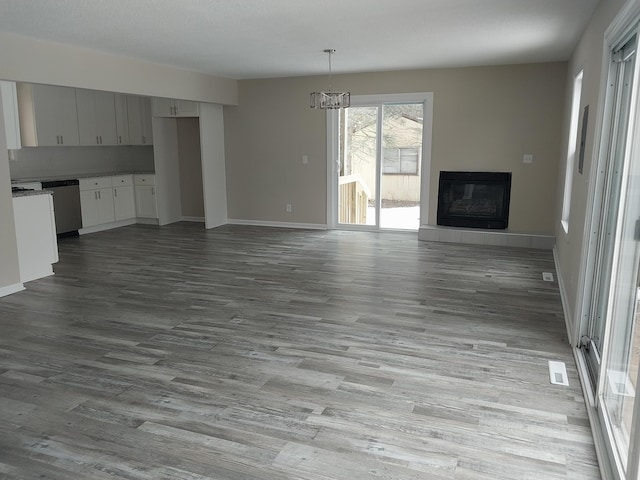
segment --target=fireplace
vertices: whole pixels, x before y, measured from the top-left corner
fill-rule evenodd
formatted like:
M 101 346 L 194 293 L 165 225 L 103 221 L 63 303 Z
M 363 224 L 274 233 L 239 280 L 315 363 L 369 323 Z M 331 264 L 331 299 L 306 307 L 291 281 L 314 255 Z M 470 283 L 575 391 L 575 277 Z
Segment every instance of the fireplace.
M 463 172 L 441 171 L 439 182 L 437 220 L 437 225 L 489 229 L 506 229 L 508 225 L 511 178 L 511 172 Z

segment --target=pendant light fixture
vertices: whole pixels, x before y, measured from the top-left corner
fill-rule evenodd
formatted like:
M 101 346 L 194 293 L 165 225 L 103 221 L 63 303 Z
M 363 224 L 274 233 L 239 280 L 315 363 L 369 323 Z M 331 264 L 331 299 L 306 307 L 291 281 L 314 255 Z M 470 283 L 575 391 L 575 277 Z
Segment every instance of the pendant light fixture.
M 325 92 L 322 91 L 318 92 L 312 92 L 310 95 L 310 104 L 311 108 L 324 109 L 336 109 L 345 108 L 350 106 L 350 92 L 332 92 L 331 89 L 332 72 L 331 63 L 331 56 L 335 53 L 335 49 L 325 49 L 324 52 L 328 54 L 329 64 L 329 90 Z

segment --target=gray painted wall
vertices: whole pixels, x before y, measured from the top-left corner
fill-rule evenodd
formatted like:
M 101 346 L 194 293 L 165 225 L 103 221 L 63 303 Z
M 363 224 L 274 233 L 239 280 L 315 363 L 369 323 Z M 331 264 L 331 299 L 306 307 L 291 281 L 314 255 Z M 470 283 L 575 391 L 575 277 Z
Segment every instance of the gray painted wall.
M 113 55 L 11 34 L 0 32 L 0 79 L 102 90 L 123 93 L 201 101 L 232 105 L 237 103 L 237 81 L 145 62 L 122 56 Z
M 4 117 L 0 114 L 0 292 L 0 296 L 7 293 L 15 291 L 19 288 L 20 280 L 16 234 L 11 190 L 10 185 L 10 174 L 4 124 Z M 0 108 L 2 108 L 2 101 L 0 97 Z
M 178 146 L 182 216 L 187 217 L 204 218 L 204 207 L 200 141 L 200 126 L 198 118 L 182 118 L 177 120 L 177 124 Z
M 583 247 L 583 242 L 585 225 L 589 220 L 591 213 L 587 208 L 590 177 L 594 175 L 593 166 L 597 164 L 597 152 L 594 152 L 594 144 L 599 132 L 595 132 L 598 105 L 601 100 L 602 79 L 604 34 L 612 21 L 625 4 L 624 0 L 608 0 L 599 3 L 591 20 L 569 62 L 566 86 L 566 102 L 564 112 L 564 125 L 562 147 L 563 154 L 557 174 L 560 187 L 558 192 L 556 206 L 556 246 L 559 274 L 565 294 L 565 315 L 569 323 L 568 327 L 570 331 L 574 331 L 576 324 L 577 305 L 580 285 L 580 267 L 582 259 L 586 252 Z M 590 109 L 584 161 L 584 170 L 582 175 L 577 172 L 577 159 L 574 173 L 568 235 L 561 226 L 562 201 L 568 143 L 571 103 L 574 77 L 582 67 L 584 70 L 582 96 L 579 110 L 581 117 L 585 105 L 589 105 Z
M 430 172 L 429 219 L 420 223 L 435 225 L 438 175 L 441 170 L 513 171 L 510 231 L 552 235 L 555 229 L 557 174 L 561 153 L 562 124 L 565 101 L 566 62 L 506 66 L 374 73 L 334 76 L 334 90 L 348 89 L 353 94 L 372 94 L 434 92 L 432 159 Z M 225 133 L 229 219 L 326 224 L 326 117 L 324 112 L 308 108 L 309 92 L 326 87 L 326 77 L 293 78 L 239 81 L 239 106 L 225 107 Z M 534 154 L 534 164 L 523 164 L 522 158 L 525 153 Z M 293 203 L 293 213 L 285 213 L 285 203 Z M 309 165 L 302 164 L 302 155 L 309 155 Z

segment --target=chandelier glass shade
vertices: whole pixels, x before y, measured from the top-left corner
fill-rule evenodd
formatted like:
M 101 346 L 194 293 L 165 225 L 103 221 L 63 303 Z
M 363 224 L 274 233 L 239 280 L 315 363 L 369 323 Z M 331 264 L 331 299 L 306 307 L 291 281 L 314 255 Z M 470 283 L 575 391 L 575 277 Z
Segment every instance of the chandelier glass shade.
M 336 109 L 350 107 L 350 92 L 330 92 L 314 92 L 310 94 L 310 104 L 311 108 L 328 109 Z
M 350 92 L 332 92 L 331 87 L 332 70 L 331 67 L 331 55 L 336 51 L 333 49 L 327 49 L 323 51 L 329 55 L 329 91 L 312 92 L 310 95 L 310 107 L 318 109 L 336 109 L 345 108 L 350 106 Z

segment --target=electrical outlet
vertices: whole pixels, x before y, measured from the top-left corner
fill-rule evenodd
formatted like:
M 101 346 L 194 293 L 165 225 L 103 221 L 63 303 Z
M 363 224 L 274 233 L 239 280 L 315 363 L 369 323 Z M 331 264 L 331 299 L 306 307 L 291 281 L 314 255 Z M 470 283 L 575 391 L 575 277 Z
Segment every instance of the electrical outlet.
M 287 213 L 291 213 L 292 211 L 292 204 L 288 203 L 286 205 L 286 211 Z
M 306 165 L 306 163 L 307 165 L 309 160 L 308 155 L 303 155 L 302 159 L 302 163 Z
M 533 162 L 533 155 L 531 154 L 524 154 L 523 157 L 523 163 L 528 164 L 532 164 Z

